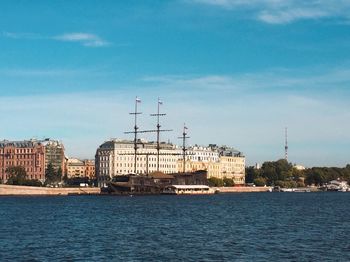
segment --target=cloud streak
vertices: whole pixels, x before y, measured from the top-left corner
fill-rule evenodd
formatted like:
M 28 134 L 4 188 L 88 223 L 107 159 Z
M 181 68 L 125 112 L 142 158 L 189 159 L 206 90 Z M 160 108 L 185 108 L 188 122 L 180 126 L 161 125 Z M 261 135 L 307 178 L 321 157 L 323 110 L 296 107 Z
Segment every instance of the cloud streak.
M 64 42 L 75 42 L 87 47 L 102 47 L 109 46 L 111 43 L 105 40 L 96 34 L 95 34 L 80 32 L 67 33 L 53 36 L 46 36 L 38 34 L 30 33 L 25 33 L 19 32 L 21 33 L 13 32 L 4 32 L 3 31 L 2 36 L 6 38 L 15 39 L 20 40 L 18 39 L 31 40 L 50 40 Z
M 248 1 L 240 0 L 191 0 L 192 3 L 210 5 L 220 7 L 227 10 L 243 9 L 252 13 L 254 18 L 265 23 L 272 24 L 285 24 L 295 22 L 301 20 L 315 20 L 327 18 L 340 18 L 347 21 L 350 19 L 350 16 L 348 11 L 350 7 L 350 2 L 345 0 L 327 1 L 329 0 L 312 0 L 308 1 L 298 0 L 252 0 Z
M 84 46 L 91 47 L 101 47 L 110 45 L 110 43 L 104 40 L 100 37 L 98 35 L 85 33 L 66 33 L 68 34 L 64 34 L 53 37 L 53 39 L 60 41 L 69 42 L 76 42 L 80 43 Z
M 162 111 L 168 114 L 162 121 L 162 126 L 176 130 L 163 135 L 162 139 L 176 142 L 184 121 L 188 125 L 191 138 L 189 144 L 207 144 L 211 143 L 224 144 L 236 147 L 245 153 L 249 164 L 283 157 L 283 131 L 285 126 L 290 127 L 290 159 L 294 162 L 309 165 L 345 165 L 349 154 L 349 147 L 345 147 L 343 141 L 349 141 L 350 137 L 348 132 L 350 125 L 348 121 L 350 114 L 347 96 L 341 99 L 339 94 L 331 95 L 328 90 L 320 90 L 318 96 L 313 93 L 302 93 L 313 83 L 313 89 L 326 80 L 325 86 L 341 89 L 342 83 L 350 80 L 349 74 L 346 68 L 307 76 L 291 77 L 297 72 L 288 72 L 289 76 L 281 76 L 276 72 L 231 76 L 169 76 L 147 77 L 137 84 L 130 84 L 127 92 L 123 90 L 115 90 L 105 91 L 98 89 L 88 92 L 83 90 L 77 93 L 60 93 L 53 96 L 46 93 L 20 97 L 0 97 L 0 110 L 3 114 L 2 123 L 9 128 L 0 130 L 0 136 L 9 139 L 21 139 L 33 136 L 62 139 L 66 146 L 68 155 L 85 158 L 92 158 L 98 145 L 110 137 L 130 138 L 122 133 L 132 127 L 132 120 L 128 114 L 132 108 L 135 95 L 142 97 L 141 111 L 145 113 L 139 119 L 141 128 L 150 129 L 156 124 L 148 115 L 156 110 L 157 96 L 162 96 Z M 270 84 L 277 88 L 278 82 L 285 86 L 278 92 L 265 92 Z M 147 135 L 146 139 L 155 139 L 153 135 Z M 318 146 L 327 144 L 327 150 Z M 117 116 L 119 121 L 110 121 Z M 149 85 L 157 88 L 153 89 L 146 88 Z M 261 80 L 266 82 L 257 86 Z M 298 89 L 292 89 L 296 84 Z M 260 88 L 262 92 L 255 91 Z M 335 160 L 334 155 L 339 156 Z
M 193 76 L 180 75 L 148 76 L 141 79 L 147 85 L 160 86 L 171 89 L 178 90 L 207 91 L 212 92 L 222 91 L 241 92 L 260 92 L 258 91 L 267 92 L 293 92 L 298 91 L 302 92 L 311 91 L 316 91 L 331 92 L 336 90 L 347 92 L 350 81 L 350 69 L 347 67 L 342 67 L 329 70 L 314 70 L 311 68 L 306 68 L 299 70 L 287 70 L 279 69 L 262 72 L 242 74 L 232 75 L 215 75 Z

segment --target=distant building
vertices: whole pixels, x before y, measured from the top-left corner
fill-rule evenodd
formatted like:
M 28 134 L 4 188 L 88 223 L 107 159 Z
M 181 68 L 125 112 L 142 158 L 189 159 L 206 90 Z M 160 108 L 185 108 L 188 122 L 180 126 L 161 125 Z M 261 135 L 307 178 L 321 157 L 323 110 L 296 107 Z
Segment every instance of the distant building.
M 294 165 L 294 169 L 295 168 L 300 171 L 307 169 L 303 166 L 301 165 Z
M 35 179 L 39 180 L 43 182 L 45 179 L 45 147 L 42 142 L 34 140 L 14 141 L 9 141 L 5 140 L 0 142 L 0 179 L 4 182 L 8 181 L 9 175 L 6 171 L 7 168 L 12 167 L 20 166 L 24 168 L 27 174 L 28 179 Z
M 207 171 L 207 177 L 229 178 L 233 179 L 236 185 L 243 185 L 245 182 L 245 158 L 242 153 L 231 148 L 225 147 L 218 147 L 214 144 L 207 147 L 196 146 L 188 148 L 186 152 L 186 163 L 185 172 L 191 172 L 203 170 Z M 97 149 L 95 157 L 96 175 L 100 185 L 105 183 L 103 181 L 110 179 L 114 177 L 134 173 L 134 142 L 129 140 L 122 140 L 114 139 L 104 143 Z M 171 174 L 183 172 L 183 161 L 182 148 L 169 143 L 161 143 L 160 148 L 159 171 L 165 174 Z M 136 174 L 148 174 L 157 171 L 157 144 L 154 142 L 148 142 L 144 140 L 139 140 L 138 142 Z
M 85 177 L 85 169 L 84 162 L 78 159 L 74 158 L 69 158 L 67 161 L 67 176 L 68 178 L 79 177 Z
M 215 145 L 210 145 L 207 147 L 199 147 L 197 146 L 188 148 L 188 155 L 186 161 L 186 172 L 192 172 L 200 170 L 206 170 L 208 178 L 212 177 L 216 177 L 221 179 L 226 178 L 232 179 L 236 185 L 245 185 L 245 156 L 240 152 L 232 148 L 226 147 L 219 147 Z M 183 169 L 183 161 L 179 160 L 178 163 L 178 170 L 180 173 Z
M 90 179 L 94 179 L 96 178 L 95 173 L 95 161 L 93 160 L 84 160 L 85 170 L 85 177 L 88 177 Z
M 97 179 L 105 179 L 120 175 L 124 175 L 134 173 L 135 158 L 134 153 L 134 142 L 129 140 L 124 140 L 114 139 L 104 143 L 97 149 L 95 157 L 96 175 Z M 144 140 L 139 140 L 138 142 L 136 174 L 148 174 L 157 171 L 157 144 L 154 142 L 148 142 Z M 161 143 L 160 148 L 159 171 L 168 174 L 177 172 L 177 161 L 182 151 L 170 143 Z
M 57 140 L 52 140 L 48 138 L 40 142 L 45 146 L 45 166 L 47 169 L 47 166 L 51 163 L 56 172 L 60 167 L 63 173 L 65 162 L 65 152 L 64 154 L 65 149 L 63 143 Z
M 95 177 L 95 164 L 93 160 L 81 160 L 74 158 L 69 158 L 68 157 L 66 170 L 68 179 L 69 178 L 80 177 L 87 177 L 90 179 L 94 179 Z

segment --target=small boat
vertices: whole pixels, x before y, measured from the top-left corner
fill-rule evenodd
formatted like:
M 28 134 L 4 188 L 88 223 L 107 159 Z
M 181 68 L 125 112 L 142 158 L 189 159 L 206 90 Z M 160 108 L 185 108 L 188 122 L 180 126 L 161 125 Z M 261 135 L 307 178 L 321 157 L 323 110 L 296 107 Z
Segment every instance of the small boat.
M 180 195 L 198 195 L 215 194 L 215 190 L 206 185 L 172 185 L 165 187 L 161 194 Z

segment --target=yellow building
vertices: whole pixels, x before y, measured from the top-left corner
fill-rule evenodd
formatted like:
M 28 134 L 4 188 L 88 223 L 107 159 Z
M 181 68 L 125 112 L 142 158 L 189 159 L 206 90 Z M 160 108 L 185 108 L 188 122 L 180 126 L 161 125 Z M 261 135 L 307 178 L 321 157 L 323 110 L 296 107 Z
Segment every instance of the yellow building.
M 95 177 L 95 161 L 93 160 L 84 160 L 85 170 L 85 177 L 88 177 L 90 179 L 94 179 Z
M 232 178 L 234 181 L 235 185 L 244 185 L 245 183 L 245 157 L 240 155 L 241 156 L 221 156 L 219 162 L 219 166 L 220 174 L 219 178 Z
M 189 154 L 186 158 L 186 172 L 191 172 L 199 170 L 206 170 L 208 178 L 212 177 L 221 178 L 219 179 L 228 178 L 233 179 L 235 185 L 245 185 L 245 158 L 241 152 L 225 147 L 217 148 L 219 147 L 209 147 L 204 150 L 208 151 L 212 150 L 205 155 L 211 156 L 211 158 L 203 158 L 195 156 L 199 154 L 203 155 L 203 148 L 199 149 L 195 147 L 188 149 L 188 154 Z M 183 160 L 178 160 L 178 172 L 183 172 Z M 218 155 L 216 159 L 215 153 Z
M 67 160 L 67 176 L 68 178 L 79 177 L 87 177 L 92 180 L 95 176 L 95 165 L 93 160 L 85 160 L 83 161 L 78 159 L 72 158 L 71 158 Z
M 215 145 L 209 145 L 208 147 L 196 146 L 187 148 L 186 155 L 186 172 L 190 172 L 200 170 L 206 170 L 208 177 L 227 178 L 232 178 L 237 186 L 245 183 L 245 158 L 242 153 L 231 148 L 225 147 L 218 147 Z M 107 178 L 113 178 L 114 176 L 130 174 L 135 172 L 134 144 L 133 141 L 127 140 L 113 139 L 104 143 L 97 149 L 95 158 L 96 164 L 96 176 L 101 186 Z M 169 143 L 160 143 L 159 171 L 166 174 L 170 174 L 179 172 L 183 172 L 183 157 L 181 148 Z M 157 144 L 154 142 L 149 142 L 140 139 L 138 142 L 136 165 L 136 174 L 148 174 L 157 171 Z

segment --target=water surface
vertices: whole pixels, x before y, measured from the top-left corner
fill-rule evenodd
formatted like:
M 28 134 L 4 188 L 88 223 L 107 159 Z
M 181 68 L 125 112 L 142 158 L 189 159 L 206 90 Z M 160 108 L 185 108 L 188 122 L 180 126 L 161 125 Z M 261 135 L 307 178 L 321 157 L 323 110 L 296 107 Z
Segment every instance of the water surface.
M 188 261 L 350 261 L 350 193 L 335 193 L 253 193 L 204 196 L 148 196 L 128 197 L 106 196 L 12 197 L 0 197 L 0 230 L 1 234 L 0 261 Z

